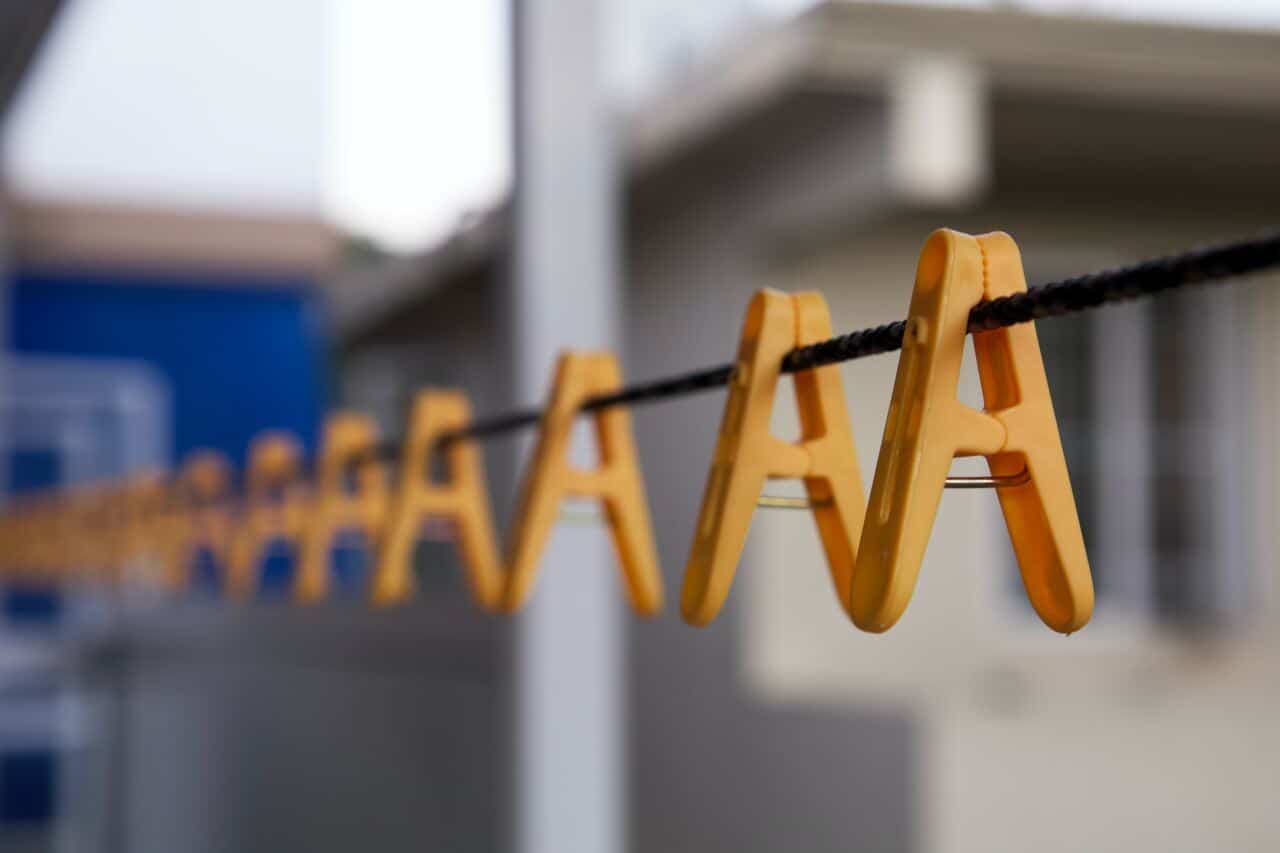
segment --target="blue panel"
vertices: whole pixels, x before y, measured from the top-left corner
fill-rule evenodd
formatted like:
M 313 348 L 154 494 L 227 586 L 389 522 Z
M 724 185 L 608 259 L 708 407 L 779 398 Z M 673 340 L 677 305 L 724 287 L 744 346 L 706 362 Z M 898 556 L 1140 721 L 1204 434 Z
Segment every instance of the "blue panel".
M 219 278 L 93 271 L 55 272 L 19 269 L 13 290 L 11 343 L 21 353 L 137 359 L 144 361 L 168 377 L 174 397 L 174 450 L 179 456 L 196 447 L 218 447 L 241 464 L 248 440 L 265 427 L 293 430 L 311 448 L 324 402 L 323 346 L 321 312 L 305 281 L 227 277 Z
M 62 595 L 55 589 L 28 584 L 8 586 L 0 590 L 0 624 L 7 626 L 46 628 L 58 625 L 64 614 Z M 60 478 L 56 455 L 48 451 L 24 451 L 13 452 L 8 458 L 10 487 L 15 492 L 44 488 L 57 484 Z
M 297 558 L 292 549 L 279 542 L 269 545 L 260 566 L 259 587 L 259 597 L 264 600 L 273 601 L 287 600 L 292 590 L 294 567 Z
M 54 815 L 56 772 L 56 758 L 51 750 L 21 750 L 0 753 L 0 825 L 27 825 L 48 823 Z
M 23 449 L 11 453 L 8 460 L 9 469 L 8 476 L 11 491 L 17 493 L 46 488 L 57 485 L 60 481 L 61 477 L 57 455 L 49 450 L 36 451 Z
M 61 620 L 63 615 L 63 598 L 56 589 L 28 584 L 6 587 L 0 594 L 4 605 L 0 610 L 7 626 L 44 628 L 56 626 Z

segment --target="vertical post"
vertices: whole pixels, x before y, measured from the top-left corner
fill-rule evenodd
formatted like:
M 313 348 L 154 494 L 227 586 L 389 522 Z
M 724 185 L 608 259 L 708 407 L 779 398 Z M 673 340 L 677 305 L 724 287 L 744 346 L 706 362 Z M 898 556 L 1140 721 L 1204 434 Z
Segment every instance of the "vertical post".
M 514 197 L 514 273 L 511 307 L 516 395 L 525 404 L 544 401 L 557 352 L 563 347 L 598 348 L 616 344 L 615 221 L 614 170 L 602 67 L 603 3 L 598 0 L 515 0 L 513 7 Z M 618 573 L 601 530 L 561 526 L 546 551 L 538 585 L 515 631 L 515 848 L 523 853 L 613 853 L 623 847 L 624 756 L 621 601 Z

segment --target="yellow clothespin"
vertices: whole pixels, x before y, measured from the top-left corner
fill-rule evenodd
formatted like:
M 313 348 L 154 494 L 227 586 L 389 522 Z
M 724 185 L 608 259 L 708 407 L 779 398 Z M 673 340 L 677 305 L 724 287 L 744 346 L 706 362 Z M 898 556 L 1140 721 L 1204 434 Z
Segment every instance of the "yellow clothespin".
M 898 621 L 912 595 L 951 461 L 955 456 L 986 456 L 993 477 L 1012 477 L 1025 470 L 1026 483 L 1000 489 L 998 494 L 1028 595 L 1041 619 L 1056 631 L 1069 634 L 1086 624 L 1094 607 L 1092 581 L 1035 329 L 1030 323 L 974 334 L 974 348 L 987 411 L 979 412 L 956 400 L 969 312 L 980 301 L 1026 290 L 1019 252 L 1011 237 L 999 232 L 976 237 L 941 229 L 930 236 L 921 255 L 894 389 L 854 575 L 850 608 L 857 626 L 880 633 Z
M 124 580 L 123 573 L 134 568 L 140 569 L 141 579 L 149 580 L 152 567 L 150 562 L 162 552 L 164 505 L 168 496 L 165 475 L 159 470 L 148 470 L 129 476 L 123 489 L 124 521 L 119 557 L 116 568 L 116 580 Z
M 200 449 L 187 455 L 178 478 L 176 491 L 180 499 L 175 518 L 174 542 L 168 553 L 166 580 L 171 589 L 177 591 L 189 588 L 194 563 L 202 553 L 207 553 L 225 573 L 229 573 L 227 564 L 232 528 L 232 509 L 230 505 L 231 467 L 224 454 L 216 450 Z
M 386 474 L 382 463 L 369 461 L 352 471 L 352 464 L 358 457 L 375 451 L 377 443 L 377 426 L 370 417 L 354 413 L 338 413 L 327 419 L 316 469 L 312 502 L 305 525 L 299 568 L 295 578 L 295 599 L 303 604 L 318 601 L 327 596 L 331 585 L 331 552 L 335 534 L 344 529 L 356 528 L 365 534 L 371 552 L 375 549 L 387 506 Z M 353 475 L 354 490 L 347 489 L 348 473 Z
M 614 356 L 606 353 L 564 353 L 560 357 L 548 406 L 543 414 L 539 437 L 523 486 L 509 551 L 508 577 L 501 608 L 511 613 L 521 608 L 531 591 L 539 560 L 565 497 L 590 497 L 602 500 L 632 607 L 639 615 L 650 616 L 661 610 L 663 594 L 655 541 L 629 415 L 621 406 L 592 412 L 600 463 L 595 470 L 583 470 L 570 464 L 569 453 L 574 422 L 586 399 L 619 390 L 622 376 Z
M 90 532 L 86 546 L 85 562 L 81 570 L 83 580 L 99 587 L 114 583 L 119 556 L 124 516 L 119 484 L 102 481 L 94 484 L 88 496 L 84 516 Z
M 53 560 L 53 554 L 57 546 L 57 537 L 54 528 L 53 505 L 53 495 L 47 491 L 27 496 L 24 514 L 26 522 L 23 562 L 20 573 L 20 580 L 25 583 L 39 582 L 49 570 Z
M 18 517 L 14 506 L 11 501 L 0 516 L 0 583 L 6 582 L 9 578 L 14 569 L 17 544 L 16 528 Z
M 445 480 L 439 483 L 431 478 L 431 462 L 440 436 L 468 426 L 472 415 L 466 396 L 462 392 L 429 390 L 418 394 L 409 421 L 398 490 L 390 510 L 380 547 L 371 593 L 374 603 L 389 604 L 403 601 L 412 594 L 414 580 L 409 564 L 424 521 L 440 519 L 452 524 L 457 533 L 459 549 L 473 599 L 484 611 L 496 609 L 502 590 L 502 573 L 481 455 L 474 442 L 458 439 L 442 449 L 446 468 Z
M 68 581 L 75 581 L 84 577 L 95 556 L 96 542 L 92 525 L 92 515 L 95 504 L 96 492 L 90 487 L 78 486 L 68 492 L 64 535 L 66 540 L 65 565 L 61 576 Z
M 256 592 L 260 573 L 260 563 L 269 544 L 279 541 L 288 544 L 297 555 L 305 514 L 305 487 L 300 481 L 302 470 L 302 451 L 297 441 L 290 433 L 268 432 L 256 436 L 250 445 L 245 478 L 243 516 L 238 530 L 233 534 L 227 560 L 227 589 L 234 597 L 245 598 Z
M 18 576 L 19 582 L 28 583 L 39 577 L 48 561 L 47 556 L 53 539 L 48 522 L 49 512 L 48 508 L 49 498 L 48 494 L 42 492 L 25 495 L 23 515 L 24 516 L 23 561 Z
M 40 583 L 50 585 L 55 584 L 65 577 L 73 558 L 74 519 L 72 512 L 72 502 L 68 493 L 61 491 L 52 495 L 48 509 L 48 525 L 49 547 L 45 565 L 41 567 Z
M 747 310 L 739 351 L 686 570 L 681 600 L 683 617 L 692 624 L 705 625 L 715 617 L 727 597 L 763 485 L 770 478 L 803 478 L 839 601 L 847 601 L 865 504 L 865 498 L 840 373 L 835 365 L 795 373 L 795 392 L 801 425 L 801 439 L 794 444 L 772 436 L 769 424 L 783 357 L 794 348 L 830 338 L 833 330 L 825 302 L 819 293 L 787 294 L 766 288 L 755 295 Z

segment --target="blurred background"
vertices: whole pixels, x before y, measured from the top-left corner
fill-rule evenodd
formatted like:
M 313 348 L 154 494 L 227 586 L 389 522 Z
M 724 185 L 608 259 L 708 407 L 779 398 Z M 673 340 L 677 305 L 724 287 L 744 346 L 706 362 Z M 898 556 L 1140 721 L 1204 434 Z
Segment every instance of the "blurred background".
M 0 6 L 0 483 L 8 496 L 177 464 L 194 448 L 218 448 L 241 466 L 250 437 L 267 428 L 292 430 L 312 453 L 324 413 L 343 407 L 370 412 L 394 439 L 415 391 L 427 385 L 464 387 L 481 415 L 542 401 L 560 346 L 609 348 L 635 381 L 727 361 L 755 288 L 820 289 L 842 331 L 903 317 L 920 245 L 935 227 L 1010 231 L 1034 284 L 1274 227 L 1280 192 L 1280 8 L 1267 0 L 978 3 L 942 7 L 833 0 L 478 0 L 468 3 L 331 0 L 9 0 Z M 323 606 L 299 610 L 280 601 L 292 558 L 281 549 L 258 603 L 222 603 L 215 564 L 180 601 L 135 588 L 114 595 L 10 586 L 0 602 L 0 850 L 9 851 L 705 851 L 1273 851 L 1280 843 L 1274 760 L 1280 753 L 1280 604 L 1275 591 L 1280 475 L 1280 279 L 1276 275 L 1039 324 L 1040 337 L 1099 594 L 1094 623 L 1069 639 L 1046 630 L 1028 607 L 992 493 L 947 494 L 908 616 L 882 637 L 854 631 L 837 604 L 809 514 L 758 512 L 729 605 L 709 629 L 685 627 L 675 604 L 724 398 L 717 392 L 635 409 L 634 421 L 667 584 L 667 610 L 650 623 L 631 616 L 600 524 L 560 525 L 528 611 L 511 621 L 474 612 L 451 545 L 424 542 L 415 557 L 420 595 L 408 607 L 374 612 L 361 599 L 364 547 L 343 545 L 350 580 Z M 863 473 L 872 473 L 897 359 L 887 355 L 842 366 Z M 508 519 L 528 434 L 484 444 L 497 518 Z M 788 395 L 779 395 L 777 434 L 799 430 Z M 979 401 L 976 376 L 966 377 L 961 399 Z

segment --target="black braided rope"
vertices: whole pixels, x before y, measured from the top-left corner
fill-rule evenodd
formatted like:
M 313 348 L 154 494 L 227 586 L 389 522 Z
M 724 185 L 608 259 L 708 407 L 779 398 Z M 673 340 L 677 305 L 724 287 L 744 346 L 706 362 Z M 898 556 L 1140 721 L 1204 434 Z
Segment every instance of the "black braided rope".
M 977 304 L 970 313 L 968 328 L 970 332 L 988 331 L 1016 324 L 1088 310 L 1112 302 L 1125 301 L 1184 286 L 1236 277 L 1280 265 L 1280 231 L 1251 240 L 1201 249 L 1033 287 L 1024 292 Z M 855 332 L 791 351 L 783 361 L 783 370 L 791 373 L 901 349 L 906 322 L 899 321 Z
M 1189 285 L 1229 279 L 1280 266 L 1280 231 L 1253 239 L 1199 249 L 1033 287 L 1024 292 L 981 303 L 970 312 L 968 331 L 988 331 L 1031 321 L 1080 312 L 1109 303 L 1130 300 Z M 906 323 L 901 320 L 847 334 L 791 351 L 783 360 L 782 371 L 792 373 L 901 349 Z M 735 368 L 731 362 L 637 385 L 587 400 L 582 411 L 596 411 L 617 405 L 636 405 L 723 387 L 730 383 Z M 441 445 L 465 439 L 477 440 L 536 425 L 542 416 L 539 410 L 524 410 L 479 420 L 467 427 L 441 436 Z M 400 451 L 397 443 L 384 443 L 354 462 L 393 458 Z

